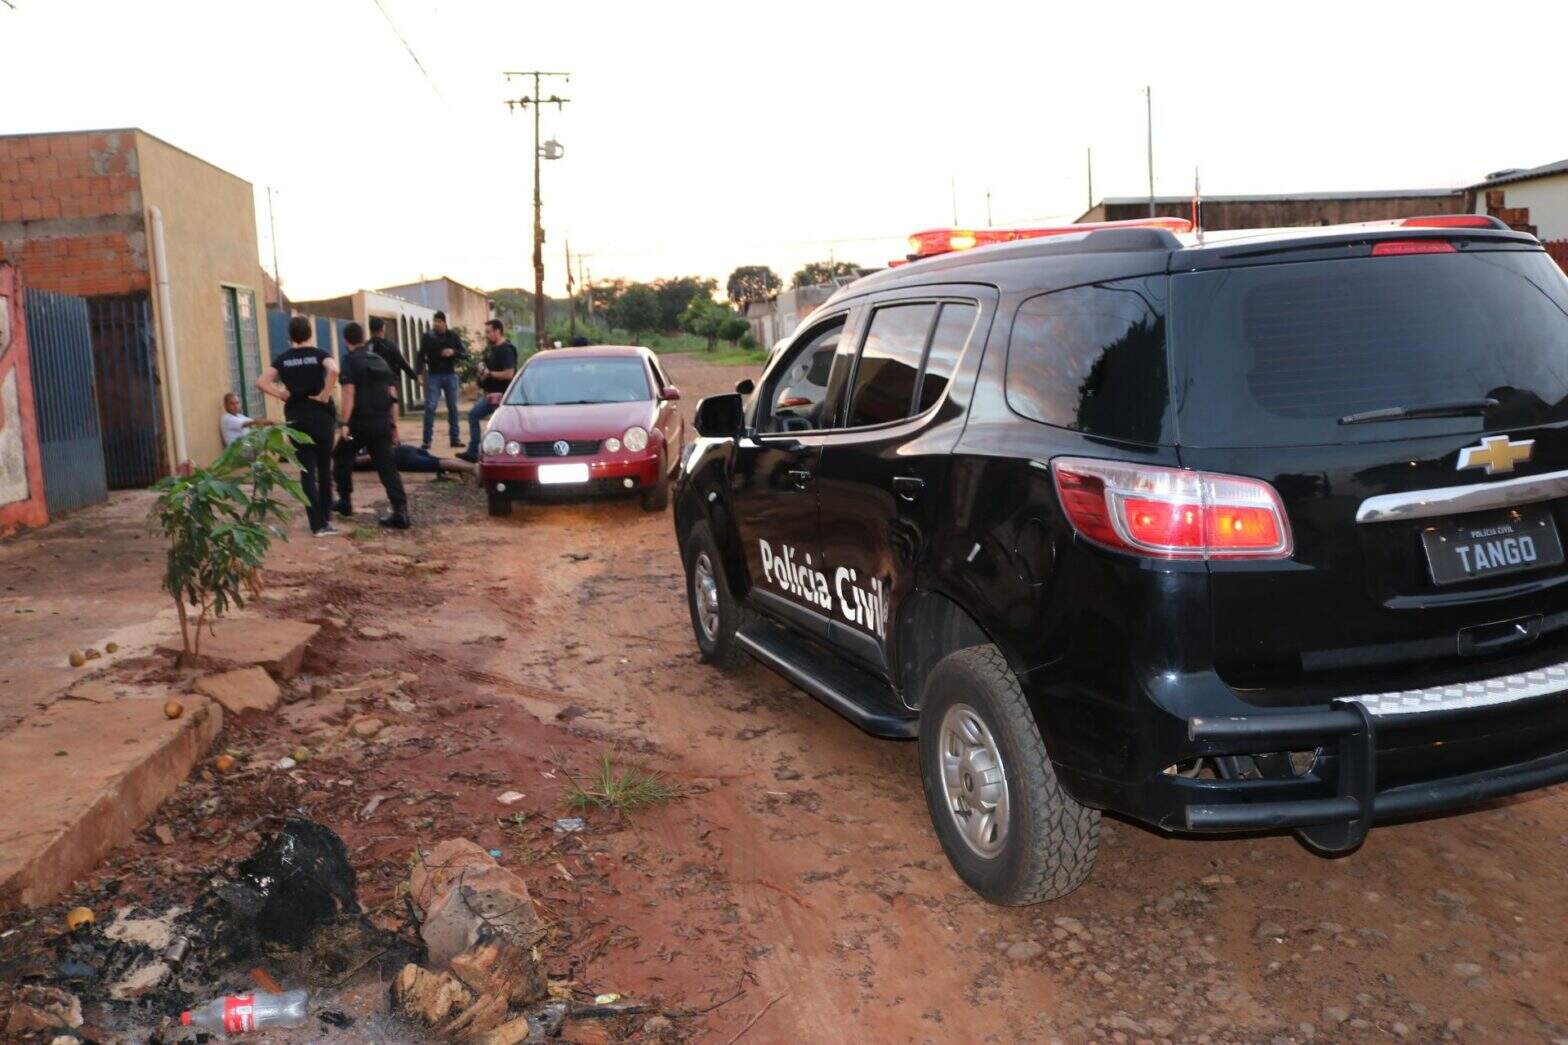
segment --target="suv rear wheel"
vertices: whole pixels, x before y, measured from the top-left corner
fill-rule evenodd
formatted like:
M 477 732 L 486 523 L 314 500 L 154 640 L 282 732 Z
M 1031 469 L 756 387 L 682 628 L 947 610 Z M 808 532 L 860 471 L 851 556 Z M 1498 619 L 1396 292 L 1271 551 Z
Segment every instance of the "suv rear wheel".
M 989 901 L 1004 905 L 1026 905 L 1062 897 L 1086 881 L 1097 856 L 1101 813 L 1073 800 L 1060 786 L 1019 683 L 994 644 L 952 652 L 936 664 L 925 686 L 921 710 L 919 753 L 923 787 L 938 838 L 958 876 Z
M 739 668 L 748 658 L 735 639 L 735 631 L 753 618 L 752 611 L 737 601 L 730 592 L 719 551 L 707 523 L 703 521 L 695 524 L 687 536 L 683 550 L 686 570 L 688 603 L 693 627 L 702 660 L 726 669 Z

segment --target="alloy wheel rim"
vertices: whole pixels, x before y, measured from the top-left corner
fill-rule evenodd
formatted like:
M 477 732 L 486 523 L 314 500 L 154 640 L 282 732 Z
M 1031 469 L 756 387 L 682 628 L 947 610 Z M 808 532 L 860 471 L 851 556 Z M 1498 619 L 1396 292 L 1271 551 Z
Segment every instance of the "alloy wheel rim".
M 693 592 L 699 624 L 705 638 L 711 642 L 718 638 L 720 615 L 719 599 L 715 574 L 707 554 L 703 552 L 698 556 L 693 568 Z
M 946 807 L 960 836 L 971 850 L 981 857 L 994 858 L 1006 845 L 1010 808 L 1007 775 L 999 747 L 990 729 L 975 709 L 963 703 L 955 703 L 944 715 L 939 734 L 943 796 Z

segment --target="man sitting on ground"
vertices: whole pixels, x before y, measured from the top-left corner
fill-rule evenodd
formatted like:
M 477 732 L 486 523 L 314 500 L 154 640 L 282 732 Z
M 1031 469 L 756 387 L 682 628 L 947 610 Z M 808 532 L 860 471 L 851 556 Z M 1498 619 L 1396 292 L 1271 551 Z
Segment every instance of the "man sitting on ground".
M 226 393 L 223 399 L 224 414 L 220 418 L 220 431 L 224 447 L 229 446 L 250 429 L 272 425 L 274 422 L 268 419 L 253 419 L 242 413 L 239 396 L 234 393 Z

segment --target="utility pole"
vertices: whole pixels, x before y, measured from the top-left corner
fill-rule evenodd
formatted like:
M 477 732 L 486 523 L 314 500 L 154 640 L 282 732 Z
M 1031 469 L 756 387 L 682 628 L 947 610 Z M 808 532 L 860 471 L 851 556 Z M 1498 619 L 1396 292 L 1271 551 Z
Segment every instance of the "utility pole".
M 1146 85 L 1146 115 L 1149 199 L 1149 217 L 1154 218 L 1156 214 L 1156 209 L 1154 183 L 1154 169 L 1152 139 L 1152 87 Z
M 585 296 L 584 311 L 585 324 L 591 332 L 593 324 L 593 309 L 591 279 L 591 270 L 588 270 L 585 264 L 585 259 L 592 256 L 592 252 L 578 252 L 576 256 L 578 269 L 577 278 L 577 286 L 582 288 Z
M 533 195 L 534 215 L 534 233 L 533 260 L 535 276 L 535 323 L 537 348 L 545 347 L 544 273 L 541 180 L 541 158 L 557 159 L 563 154 L 558 143 L 548 143 L 554 148 L 547 157 L 540 140 L 540 112 L 544 104 L 556 104 L 559 112 L 569 100 L 553 94 L 548 97 L 541 97 L 541 79 L 547 77 L 560 77 L 570 81 L 570 73 L 533 70 L 529 71 L 509 71 L 504 74 L 508 82 L 514 77 L 531 77 L 533 81 L 533 94 L 505 102 L 509 110 L 533 108 L 534 122 L 534 191 Z
M 274 270 L 273 274 L 276 292 L 278 297 L 277 306 L 282 310 L 284 299 L 279 269 L 273 200 L 274 189 L 269 185 L 267 190 L 269 225 L 269 234 L 271 240 Z
M 568 241 L 564 241 L 567 298 L 569 318 L 569 343 L 576 340 L 576 300 L 572 269 L 572 257 Z
M 1086 211 L 1094 209 L 1095 203 L 1093 191 L 1092 170 L 1092 147 L 1086 147 L 1087 183 L 1087 204 Z
M 986 211 L 987 227 L 991 228 L 995 226 L 992 218 L 991 195 L 991 190 L 987 189 L 985 194 L 986 202 Z
M 958 200 L 956 186 L 956 174 L 950 177 L 950 188 L 952 201 L 953 217 L 953 226 L 957 227 L 959 223 Z

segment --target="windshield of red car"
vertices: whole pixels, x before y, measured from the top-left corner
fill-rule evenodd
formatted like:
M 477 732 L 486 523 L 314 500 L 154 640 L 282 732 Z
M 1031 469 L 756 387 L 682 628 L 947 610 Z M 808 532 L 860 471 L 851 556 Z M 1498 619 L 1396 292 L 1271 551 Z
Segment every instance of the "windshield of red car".
M 513 385 L 506 402 L 510 405 L 571 405 L 649 401 L 654 396 L 643 360 L 635 357 L 536 358 L 525 367 L 520 380 Z

